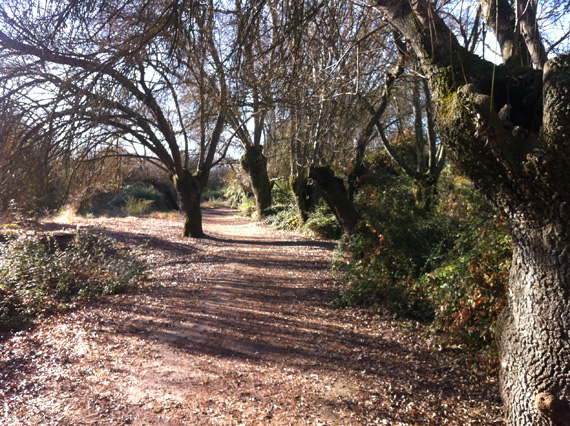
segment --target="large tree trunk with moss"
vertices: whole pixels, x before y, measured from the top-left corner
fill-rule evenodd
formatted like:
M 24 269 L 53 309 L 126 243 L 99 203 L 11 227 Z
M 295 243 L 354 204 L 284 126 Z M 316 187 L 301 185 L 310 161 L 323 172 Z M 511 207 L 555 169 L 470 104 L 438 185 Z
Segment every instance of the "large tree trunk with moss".
M 309 213 L 314 208 L 314 186 L 309 184 L 309 180 L 303 175 L 291 175 L 289 181 L 295 200 L 299 218 L 302 226 L 307 221 Z
M 185 169 L 182 176 L 174 175 L 173 180 L 176 190 L 178 194 L 181 208 L 185 216 L 183 235 L 184 237 L 201 238 L 205 236 L 202 225 L 201 203 L 202 193 L 207 181 L 207 173 L 200 171 L 194 174 Z
M 241 159 L 241 164 L 244 170 L 249 176 L 256 202 L 257 212 L 257 217 L 260 218 L 266 215 L 267 210 L 271 207 L 272 199 L 271 191 L 272 187 L 267 170 L 267 159 L 263 153 L 263 146 L 247 146 L 245 152 Z
M 462 48 L 427 0 L 404 2 L 397 0 L 378 0 L 378 6 L 390 23 L 401 31 L 413 47 L 422 63 L 422 70 L 429 82 L 433 97 L 440 139 L 448 146 L 452 158 L 477 187 L 504 216 L 511 227 L 514 247 L 513 264 L 510 276 L 508 304 L 499 321 L 497 334 L 501 364 L 500 381 L 507 422 L 511 426 L 570 426 L 570 224 L 570 54 L 546 62 L 544 72 L 515 66 L 512 62 L 496 67 Z
M 570 55 L 550 60 L 544 68 L 543 107 L 542 128 L 537 141 L 532 142 L 538 147 L 526 155 L 525 172 L 517 183 L 516 194 L 507 198 L 504 207 L 513 227 L 514 257 L 509 283 L 509 301 L 499 323 L 499 345 L 501 365 L 501 388 L 509 425 L 541 425 L 570 426 L 570 178 L 568 174 L 570 163 Z M 514 197 L 519 204 L 509 203 Z
M 433 80 L 432 89 L 438 93 L 436 108 L 442 129 L 440 133 L 452 151 L 455 160 L 477 186 L 504 215 L 512 228 L 514 250 L 513 265 L 509 282 L 509 301 L 498 327 L 499 354 L 501 361 L 500 384 L 508 421 L 511 426 L 536 425 L 569 425 L 570 379 L 570 300 L 570 255 L 568 251 L 570 240 L 570 179 L 567 171 L 570 166 L 570 60 L 569 56 L 549 62 L 545 70 L 543 96 L 542 126 L 536 131 L 535 102 L 515 102 L 519 94 L 511 93 L 512 113 L 509 121 L 505 122 L 492 105 L 492 98 L 473 85 L 465 85 L 455 92 L 443 91 L 441 81 Z M 542 76 L 532 69 L 521 73 L 522 82 L 528 77 L 531 94 L 538 84 L 531 81 Z
M 440 133 L 452 151 L 454 159 L 509 222 L 512 229 L 514 249 L 513 264 L 509 281 L 509 296 L 508 305 L 499 322 L 497 335 L 501 362 L 500 382 L 508 423 L 513 426 L 534 425 L 570 425 L 570 261 L 570 179 L 568 173 L 570 159 L 570 56 L 555 58 L 546 64 L 544 75 L 533 70 L 519 71 L 521 81 L 528 80 L 530 97 L 543 80 L 542 99 L 531 102 L 516 98 L 524 93 L 511 92 L 512 111 L 508 123 L 496 111 L 491 98 L 474 85 L 465 85 L 454 93 L 442 89 L 441 81 L 434 78 L 432 88 L 437 93 L 436 108 L 442 129 Z M 536 102 L 543 110 L 535 111 Z M 498 70 L 497 77 L 505 70 Z
M 313 179 L 318 185 L 324 199 L 335 216 L 346 235 L 350 238 L 351 237 L 361 218 L 349 196 L 348 192 L 342 179 L 335 176 L 333 170 L 326 166 L 311 166 L 309 177 Z

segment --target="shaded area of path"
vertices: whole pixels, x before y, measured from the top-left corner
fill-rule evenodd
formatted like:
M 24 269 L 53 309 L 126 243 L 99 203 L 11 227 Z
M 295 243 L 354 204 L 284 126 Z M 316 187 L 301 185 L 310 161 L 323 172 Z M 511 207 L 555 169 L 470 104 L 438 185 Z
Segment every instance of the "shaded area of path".
M 94 222 L 114 237 L 136 248 L 151 266 L 150 281 L 141 292 L 109 298 L 60 317 L 49 319 L 33 330 L 10 336 L 4 344 L 0 365 L 11 372 L 11 378 L 3 376 L 4 424 L 96 425 L 306 425 L 434 425 L 501 424 L 495 379 L 468 371 L 468 360 L 460 353 L 444 349 L 411 323 L 390 321 L 359 310 L 333 310 L 331 300 L 339 289 L 328 270 L 334 243 L 306 240 L 294 234 L 273 230 L 248 219 L 235 217 L 229 209 L 204 209 L 206 239 L 197 241 L 180 238 L 180 222 L 157 219 L 99 219 Z

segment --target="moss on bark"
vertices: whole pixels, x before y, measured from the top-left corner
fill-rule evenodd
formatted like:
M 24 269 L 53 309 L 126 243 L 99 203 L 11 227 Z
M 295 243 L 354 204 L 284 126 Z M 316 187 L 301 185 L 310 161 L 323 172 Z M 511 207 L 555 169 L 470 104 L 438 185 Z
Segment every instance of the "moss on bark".
M 257 217 L 260 218 L 266 215 L 267 210 L 271 207 L 272 199 L 271 191 L 272 187 L 267 170 L 267 159 L 263 153 L 263 147 L 261 146 L 250 146 L 246 148 L 245 153 L 241 159 L 241 164 L 244 170 L 249 176 L 256 202 L 257 212 Z

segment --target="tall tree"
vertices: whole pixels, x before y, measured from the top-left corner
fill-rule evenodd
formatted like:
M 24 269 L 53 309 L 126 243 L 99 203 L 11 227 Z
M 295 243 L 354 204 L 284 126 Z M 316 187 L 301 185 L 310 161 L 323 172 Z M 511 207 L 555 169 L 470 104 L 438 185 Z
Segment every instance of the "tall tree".
M 510 1 L 482 2 L 489 25 L 497 34 L 505 65 L 497 66 L 477 56 L 460 44 L 448 26 L 429 1 L 377 0 L 376 7 L 393 27 L 400 31 L 420 60 L 421 70 L 431 89 L 438 132 L 453 159 L 506 218 L 511 228 L 514 250 L 509 286 L 509 299 L 498 328 L 498 337 L 501 366 L 500 385 L 509 425 L 567 425 L 570 418 L 570 342 L 567 337 L 570 332 L 570 257 L 568 251 L 570 240 L 570 181 L 567 171 L 570 164 L 570 96 L 567 88 L 570 83 L 570 55 L 561 55 L 547 61 L 538 30 L 536 1 Z M 518 36 L 524 37 L 526 52 L 516 49 Z M 525 67 L 527 54 L 534 67 Z M 509 25 L 513 15 L 519 25 Z
M 52 129 L 54 121 L 62 124 L 61 142 L 70 141 L 74 144 L 122 143 L 129 146 L 128 153 L 158 164 L 172 176 L 185 214 L 184 236 L 200 237 L 204 235 L 201 222 L 200 201 L 211 169 L 226 152 L 227 146 L 222 146 L 227 92 L 220 66 L 219 47 L 214 36 L 217 21 L 213 2 L 195 4 L 182 1 L 163 3 L 132 0 L 127 2 L 78 2 L 40 1 L 23 5 L 15 1 L 4 2 L 0 9 L 0 42 L 4 72 L 2 80 L 3 96 L 28 97 L 28 107 L 44 111 L 39 122 Z M 196 168 L 191 170 L 190 157 L 198 159 Z
M 269 2 L 265 0 L 251 1 L 235 0 L 234 23 L 238 48 L 235 52 L 231 65 L 232 97 L 234 101 L 232 107 L 228 112 L 228 121 L 244 149 L 244 154 L 241 159 L 241 165 L 249 177 L 256 202 L 258 219 L 263 217 L 271 206 L 272 200 L 271 192 L 272 188 L 268 173 L 268 161 L 264 153 L 263 136 L 265 123 L 268 112 L 274 107 L 274 83 L 279 76 L 280 66 L 277 45 L 283 42 L 281 34 L 284 25 L 282 20 L 286 13 L 278 13 L 279 6 L 278 2 Z

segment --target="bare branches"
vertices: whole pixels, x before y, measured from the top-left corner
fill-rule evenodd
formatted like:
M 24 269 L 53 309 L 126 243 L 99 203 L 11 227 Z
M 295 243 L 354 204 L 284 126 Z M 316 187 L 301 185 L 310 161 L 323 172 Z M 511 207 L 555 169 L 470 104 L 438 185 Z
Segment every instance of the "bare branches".
M 193 120 L 187 116 L 189 93 L 200 93 L 206 86 L 191 86 L 196 81 L 188 78 L 196 68 L 201 68 L 206 81 L 214 83 L 218 77 L 210 72 L 205 58 L 193 54 L 200 50 L 191 46 L 195 43 L 192 13 L 199 13 L 184 2 L 152 2 L 132 0 L 127 2 L 110 2 L 94 3 L 89 7 L 71 0 L 62 10 L 57 2 L 45 1 L 45 6 L 34 12 L 36 17 L 52 22 L 61 34 L 50 32 L 40 25 L 34 26 L 26 33 L 27 16 L 16 6 L 0 8 L 0 44 L 3 48 L 2 60 L 7 72 L 1 82 L 4 97 L 22 96 L 21 88 L 28 88 L 28 109 L 36 111 L 47 126 L 54 117 L 48 110 L 56 111 L 60 120 L 67 118 L 69 132 L 77 136 L 82 132 L 81 128 L 100 129 L 100 135 L 112 135 L 104 131 L 105 127 L 116 129 L 112 136 L 122 138 L 127 145 L 134 141 L 151 150 L 170 172 L 181 174 L 188 161 Z M 223 119 L 218 119 L 209 143 L 201 143 L 205 168 L 211 167 L 216 150 L 215 146 L 223 131 Z M 91 28 L 82 25 L 93 13 L 97 15 Z M 75 23 L 80 29 L 70 29 Z M 202 125 L 208 125 L 208 118 Z

